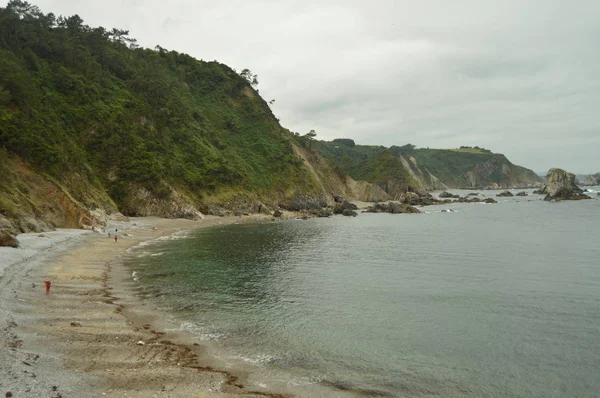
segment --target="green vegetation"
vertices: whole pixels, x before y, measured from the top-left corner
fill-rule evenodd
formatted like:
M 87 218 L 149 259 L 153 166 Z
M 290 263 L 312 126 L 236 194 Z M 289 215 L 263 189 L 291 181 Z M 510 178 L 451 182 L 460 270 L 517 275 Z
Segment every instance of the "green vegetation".
M 75 175 L 88 185 L 106 191 L 117 204 L 124 203 L 132 183 L 142 186 L 158 197 L 167 197 L 173 188 L 201 201 L 205 197 L 216 197 L 225 192 L 230 196 L 240 192 L 261 195 L 288 195 L 295 190 L 314 191 L 316 184 L 293 150 L 294 135 L 281 128 L 265 102 L 252 87 L 258 84 L 257 76 L 246 70 L 240 75 L 224 64 L 199 61 L 190 56 L 158 47 L 153 50 L 138 47 L 127 31 L 86 26 L 79 16 L 57 17 L 53 13 L 45 14 L 27 2 L 12 0 L 0 12 L 0 149 L 23 158 L 37 170 L 63 183 Z M 85 194 L 75 198 L 85 202 Z
M 331 142 L 319 141 L 315 147 L 323 156 L 329 159 L 340 173 L 347 174 L 358 180 L 365 180 L 380 185 L 389 192 L 390 182 L 396 187 L 400 184 L 405 187 L 419 187 L 428 188 L 427 174 L 434 176 L 449 187 L 483 187 L 495 184 L 501 186 L 512 185 L 516 186 L 541 181 L 533 171 L 511 164 L 503 154 L 495 154 L 486 149 L 475 147 L 463 147 L 456 149 L 431 149 L 417 148 L 411 144 L 390 147 L 357 145 L 350 139 L 338 139 Z M 415 178 L 406 168 L 407 163 L 421 177 Z M 403 165 L 401 158 L 406 159 Z

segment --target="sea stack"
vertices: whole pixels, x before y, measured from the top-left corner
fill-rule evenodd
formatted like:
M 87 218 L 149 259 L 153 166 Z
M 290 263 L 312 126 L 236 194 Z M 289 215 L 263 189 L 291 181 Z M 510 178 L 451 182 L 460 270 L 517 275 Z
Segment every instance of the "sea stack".
M 544 185 L 541 190 L 541 193 L 546 195 L 544 200 L 548 201 L 565 200 L 570 200 L 591 199 L 590 196 L 583 194 L 583 191 L 575 184 L 575 175 L 558 168 L 553 168 L 548 171 L 545 180 Z

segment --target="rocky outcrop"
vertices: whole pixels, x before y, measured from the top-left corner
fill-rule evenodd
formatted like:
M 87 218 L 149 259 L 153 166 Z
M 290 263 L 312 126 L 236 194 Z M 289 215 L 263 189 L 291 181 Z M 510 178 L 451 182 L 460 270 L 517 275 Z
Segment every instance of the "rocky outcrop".
M 333 214 L 342 214 L 347 210 L 353 211 L 359 209 L 356 205 L 352 203 L 347 201 L 343 201 L 342 203 L 336 205 L 333 210 Z
M 175 190 L 171 190 L 169 194 L 165 197 L 158 197 L 146 189 L 140 186 L 131 186 L 130 193 L 122 207 L 122 212 L 129 216 L 157 216 L 167 218 L 183 218 L 195 220 L 203 218 L 203 214 L 197 208 L 190 204 L 190 200 L 184 197 Z
M 386 203 L 377 203 L 372 206 L 368 207 L 364 212 L 375 213 L 388 213 L 392 214 L 411 213 L 422 213 L 420 210 L 414 207 L 407 204 L 403 204 L 392 202 Z
M 8 232 L 0 232 L 0 247 L 4 246 L 5 247 L 13 247 L 15 248 L 19 246 L 19 242 L 18 242 L 17 238 Z
M 357 200 L 367 202 L 374 202 L 385 201 L 390 200 L 390 196 L 384 189 L 377 185 L 364 181 L 355 181 L 350 177 L 346 177 L 346 183 L 351 197 Z
M 402 193 L 396 196 L 395 200 L 399 201 L 399 202 L 413 206 L 426 206 L 452 202 L 449 199 L 441 200 L 434 198 L 430 193 L 420 190 L 415 190 Z
M 497 201 L 492 198 L 487 198 L 483 199 L 476 197 L 460 197 L 457 202 L 462 203 L 484 203 L 493 204 L 498 203 Z
M 584 194 L 582 190 L 575 184 L 575 175 L 559 168 L 551 168 L 547 174 L 541 192 L 547 196 L 543 199 L 547 201 L 570 200 L 592 199 L 591 197 Z
M 594 173 L 596 174 L 588 175 L 583 183 L 583 185 L 589 186 L 593 186 L 600 185 L 600 173 Z
M 327 206 L 327 201 L 322 198 L 310 195 L 304 194 L 296 194 L 286 203 L 281 203 L 280 206 L 285 209 L 290 211 L 313 210 L 319 210 Z
M 528 193 L 524 191 L 522 191 L 518 193 L 514 196 L 519 196 L 521 197 L 528 196 Z
M 256 208 L 258 213 L 260 214 L 271 215 L 271 211 L 268 206 L 260 202 L 258 202 Z
M 459 195 L 455 195 L 450 193 L 446 191 L 444 191 L 439 194 L 439 198 L 454 198 L 458 199 L 460 197 Z
M 512 197 L 514 196 L 510 191 L 506 190 L 496 195 L 498 197 Z
M 356 217 L 358 215 L 356 211 L 349 209 L 344 209 L 342 213 L 343 216 L 347 216 Z

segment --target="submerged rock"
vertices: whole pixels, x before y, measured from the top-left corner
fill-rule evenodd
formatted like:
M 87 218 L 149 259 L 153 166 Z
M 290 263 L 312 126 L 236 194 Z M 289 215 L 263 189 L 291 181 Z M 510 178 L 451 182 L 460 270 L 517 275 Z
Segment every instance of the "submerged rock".
M 528 196 L 528 193 L 524 191 L 522 191 L 518 193 L 514 196 L 519 196 L 523 197 L 524 196 Z
M 547 196 L 543 199 L 547 201 L 568 200 L 572 200 L 591 199 L 591 197 L 584 194 L 582 190 L 575 184 L 575 175 L 558 168 L 552 168 L 547 173 L 544 186 L 542 187 L 541 192 Z
M 510 191 L 506 190 L 496 195 L 498 197 L 512 197 L 514 196 Z

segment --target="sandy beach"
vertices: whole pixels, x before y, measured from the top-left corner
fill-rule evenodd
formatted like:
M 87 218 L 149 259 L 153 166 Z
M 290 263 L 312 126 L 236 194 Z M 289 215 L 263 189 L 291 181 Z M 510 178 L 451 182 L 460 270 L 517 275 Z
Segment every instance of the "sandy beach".
M 244 375 L 231 373 L 210 361 L 204 348 L 175 332 L 167 332 L 166 318 L 133 294 L 134 281 L 120 262 L 126 250 L 142 242 L 183 231 L 240 221 L 237 217 L 207 217 L 198 221 L 151 218 L 133 218 L 128 222 L 110 222 L 108 230 L 119 230 L 118 244 L 106 234 L 80 230 L 60 230 L 39 234 L 19 234 L 20 249 L 0 248 L 0 394 L 4 397 L 47 397 L 51 398 L 84 397 L 231 397 L 284 396 L 265 391 L 248 391 L 244 386 Z M 44 279 L 52 282 L 50 295 L 45 293 Z

